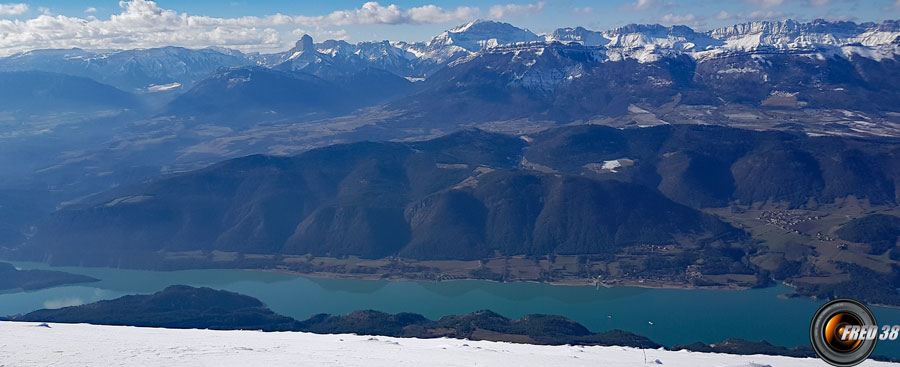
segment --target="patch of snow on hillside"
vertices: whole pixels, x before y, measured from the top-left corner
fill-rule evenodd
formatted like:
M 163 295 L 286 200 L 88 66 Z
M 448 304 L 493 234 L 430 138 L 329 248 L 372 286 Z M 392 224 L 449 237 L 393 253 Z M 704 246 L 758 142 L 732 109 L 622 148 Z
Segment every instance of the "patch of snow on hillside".
M 726 74 L 747 73 L 756 73 L 760 72 L 759 70 L 755 69 L 749 67 L 737 68 L 732 67 L 732 68 L 720 70 L 717 71 L 718 74 Z
M 628 111 L 631 113 L 640 114 L 650 114 L 651 112 L 636 105 L 632 104 L 631 103 L 628 107 Z
M 233 77 L 228 80 L 228 88 L 232 88 L 240 84 L 248 82 L 251 80 L 250 76 L 248 75 L 248 76 L 243 78 L 239 77 Z
M 159 92 L 172 90 L 178 88 L 182 86 L 182 84 L 177 82 L 173 82 L 173 83 L 161 85 L 151 85 L 146 89 L 150 92 Z
M 616 169 L 622 167 L 622 164 L 617 160 L 613 160 L 611 161 L 604 161 L 602 165 L 601 169 L 606 170 L 613 172 L 617 172 Z
M 80 365 L 129 366 L 344 366 L 348 367 L 459 366 L 514 366 L 518 367 L 571 366 L 646 366 L 645 362 L 669 367 L 732 366 L 812 367 L 825 365 L 821 360 L 759 355 L 745 356 L 681 351 L 649 350 L 621 347 L 540 346 L 534 345 L 448 339 L 412 339 L 347 335 L 322 335 L 294 332 L 279 332 L 186 330 L 76 324 L 51 324 L 47 327 L 38 327 L 38 323 L 0 322 L 0 363 L 12 366 Z M 886 363 L 868 361 L 860 366 L 890 366 Z

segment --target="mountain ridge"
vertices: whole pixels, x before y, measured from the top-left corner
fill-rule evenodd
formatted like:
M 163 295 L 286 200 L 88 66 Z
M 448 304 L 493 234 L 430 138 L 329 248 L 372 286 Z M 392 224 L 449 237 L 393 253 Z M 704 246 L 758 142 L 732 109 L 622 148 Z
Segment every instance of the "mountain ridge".
M 659 57 L 673 57 L 684 54 L 701 61 L 740 53 L 792 52 L 845 57 L 858 56 L 877 59 L 893 58 L 900 54 L 897 43 L 900 38 L 900 23 L 891 20 L 879 23 L 832 22 L 820 19 L 809 22 L 788 21 L 755 21 L 698 32 L 684 25 L 632 24 L 604 31 L 588 30 L 582 27 L 557 29 L 546 34 L 539 35 L 503 22 L 478 20 L 454 27 L 425 42 L 383 41 L 366 41 L 353 44 L 342 41 L 309 42 L 307 56 L 323 62 L 354 64 L 364 63 L 388 70 L 403 77 L 426 77 L 440 67 L 460 58 L 500 46 L 534 42 L 548 45 L 554 42 L 574 42 L 590 47 L 598 47 L 606 53 L 647 62 L 657 61 Z M 205 74 L 220 66 L 231 67 L 253 65 L 275 67 L 297 56 L 297 48 L 270 54 L 247 54 L 224 48 L 187 49 L 178 47 L 164 47 L 142 50 L 94 51 L 77 49 L 63 50 L 33 50 L 0 58 L 0 70 L 13 71 L 30 70 L 65 71 L 70 74 L 91 77 L 127 90 L 146 89 L 152 84 L 161 85 L 177 82 L 189 87 Z M 183 70 L 187 65 L 189 72 Z
M 210 108 L 192 110 L 183 100 L 205 101 L 230 100 L 223 108 L 213 107 L 223 119 L 241 119 L 242 127 L 265 121 L 312 120 L 356 113 L 359 108 L 375 107 L 399 116 L 399 129 L 448 128 L 485 122 L 526 119 L 568 123 L 628 115 L 632 105 L 654 108 L 670 105 L 725 107 L 738 104 L 755 108 L 822 109 L 874 112 L 900 112 L 897 80 L 889 76 L 900 72 L 900 23 L 894 20 L 880 23 L 768 21 L 750 22 L 700 33 L 686 26 L 633 24 L 602 32 L 578 28 L 561 28 L 543 36 L 502 22 L 478 20 L 449 30 L 427 42 L 349 42 L 330 40 L 318 43 L 306 34 L 290 50 L 272 54 L 245 54 L 218 48 L 195 50 L 173 47 L 129 51 L 37 50 L 0 59 L 0 69 L 58 69 L 76 75 L 84 75 L 117 85 L 126 84 L 141 97 L 163 106 L 156 116 L 172 115 L 190 121 Z M 224 72 L 244 72 L 265 69 L 283 72 L 285 77 L 252 90 L 232 90 L 228 84 L 210 88 Z M 283 89 L 283 84 L 312 76 L 325 82 Z M 252 101 L 254 113 L 240 116 L 229 108 L 241 108 L 240 100 Z M 291 108 L 290 100 L 308 108 Z M 328 103 L 315 102 L 332 94 Z
M 111 240 L 131 232 L 127 247 L 103 241 L 113 252 L 152 248 L 179 251 L 197 249 L 235 249 L 326 256 L 358 255 L 373 258 L 394 255 L 420 259 L 476 259 L 492 256 L 495 250 L 507 255 L 559 253 L 564 254 L 611 253 L 623 246 L 674 241 L 673 235 L 698 236 L 712 235 L 712 240 L 736 230 L 713 218 L 665 198 L 659 193 L 628 182 L 598 181 L 575 176 L 560 177 L 518 168 L 524 141 L 515 137 L 479 132 L 465 132 L 434 140 L 414 143 L 356 143 L 313 150 L 295 157 L 250 156 L 224 162 L 202 170 L 155 180 L 127 190 L 115 190 L 59 213 L 55 224 L 50 223 L 33 240 L 64 252 L 89 245 L 99 233 Z M 520 238 L 516 231 L 533 232 L 533 237 Z M 528 186 L 531 196 L 516 192 Z M 656 225 L 642 229 L 644 219 Z M 583 206 L 569 206 L 570 202 L 584 202 Z M 60 243 L 53 233 L 67 237 Z M 139 223 L 142 229 L 133 228 L 127 223 Z M 533 208 L 520 213 L 519 205 Z

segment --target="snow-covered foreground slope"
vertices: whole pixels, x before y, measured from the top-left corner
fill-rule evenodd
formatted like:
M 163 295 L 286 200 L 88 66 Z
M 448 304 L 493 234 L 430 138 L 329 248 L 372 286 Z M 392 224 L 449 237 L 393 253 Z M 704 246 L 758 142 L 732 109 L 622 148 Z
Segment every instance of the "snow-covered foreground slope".
M 657 359 L 664 366 L 823 366 L 820 360 L 757 355 L 745 356 L 612 347 L 546 346 L 448 339 L 411 339 L 346 335 L 325 335 L 291 332 L 268 333 L 251 331 L 219 331 L 162 329 L 76 324 L 53 324 L 49 328 L 33 323 L 0 322 L 0 366 L 42 366 L 53 365 L 76 366 L 344 366 L 517 366 L 642 366 L 646 358 L 648 364 L 657 364 Z M 877 366 L 890 364 L 869 361 L 862 366 Z

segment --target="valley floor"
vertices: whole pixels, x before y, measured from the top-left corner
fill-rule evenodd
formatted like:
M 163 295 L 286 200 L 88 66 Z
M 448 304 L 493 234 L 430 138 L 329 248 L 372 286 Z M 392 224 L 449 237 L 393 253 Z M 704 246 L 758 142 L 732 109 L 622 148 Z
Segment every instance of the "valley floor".
M 293 332 L 266 333 L 251 331 L 220 331 L 161 329 L 79 324 L 51 324 L 49 328 L 34 323 L 0 322 L 0 366 L 46 366 L 50 365 L 111 366 L 362 366 L 370 367 L 389 366 L 639 366 L 647 364 L 658 364 L 657 360 L 665 366 L 825 366 L 821 360 L 758 355 L 748 356 L 611 347 L 546 346 L 446 339 L 410 339 L 348 335 L 322 335 Z M 885 366 L 891 364 L 868 361 L 861 366 Z

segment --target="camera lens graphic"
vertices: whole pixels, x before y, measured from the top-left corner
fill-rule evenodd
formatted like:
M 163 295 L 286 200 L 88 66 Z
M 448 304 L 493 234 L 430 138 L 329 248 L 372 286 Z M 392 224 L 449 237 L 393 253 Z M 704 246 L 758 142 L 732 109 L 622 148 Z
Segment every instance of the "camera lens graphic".
M 824 334 L 827 343 L 833 350 L 843 352 L 851 352 L 861 345 L 861 340 L 841 340 L 843 334 L 853 326 L 862 326 L 862 322 L 855 315 L 848 313 L 840 313 L 830 317 L 826 324 Z
M 868 327 L 878 326 L 874 316 L 868 308 L 855 300 L 847 299 L 836 299 L 825 304 L 817 312 L 813 318 L 810 328 L 810 335 L 812 346 L 821 359 L 832 365 L 842 367 L 854 366 L 865 360 L 873 351 L 877 342 L 877 338 L 860 338 L 858 331 Z M 856 334 L 850 333 L 853 328 L 858 326 Z M 844 335 L 854 336 L 845 339 Z

